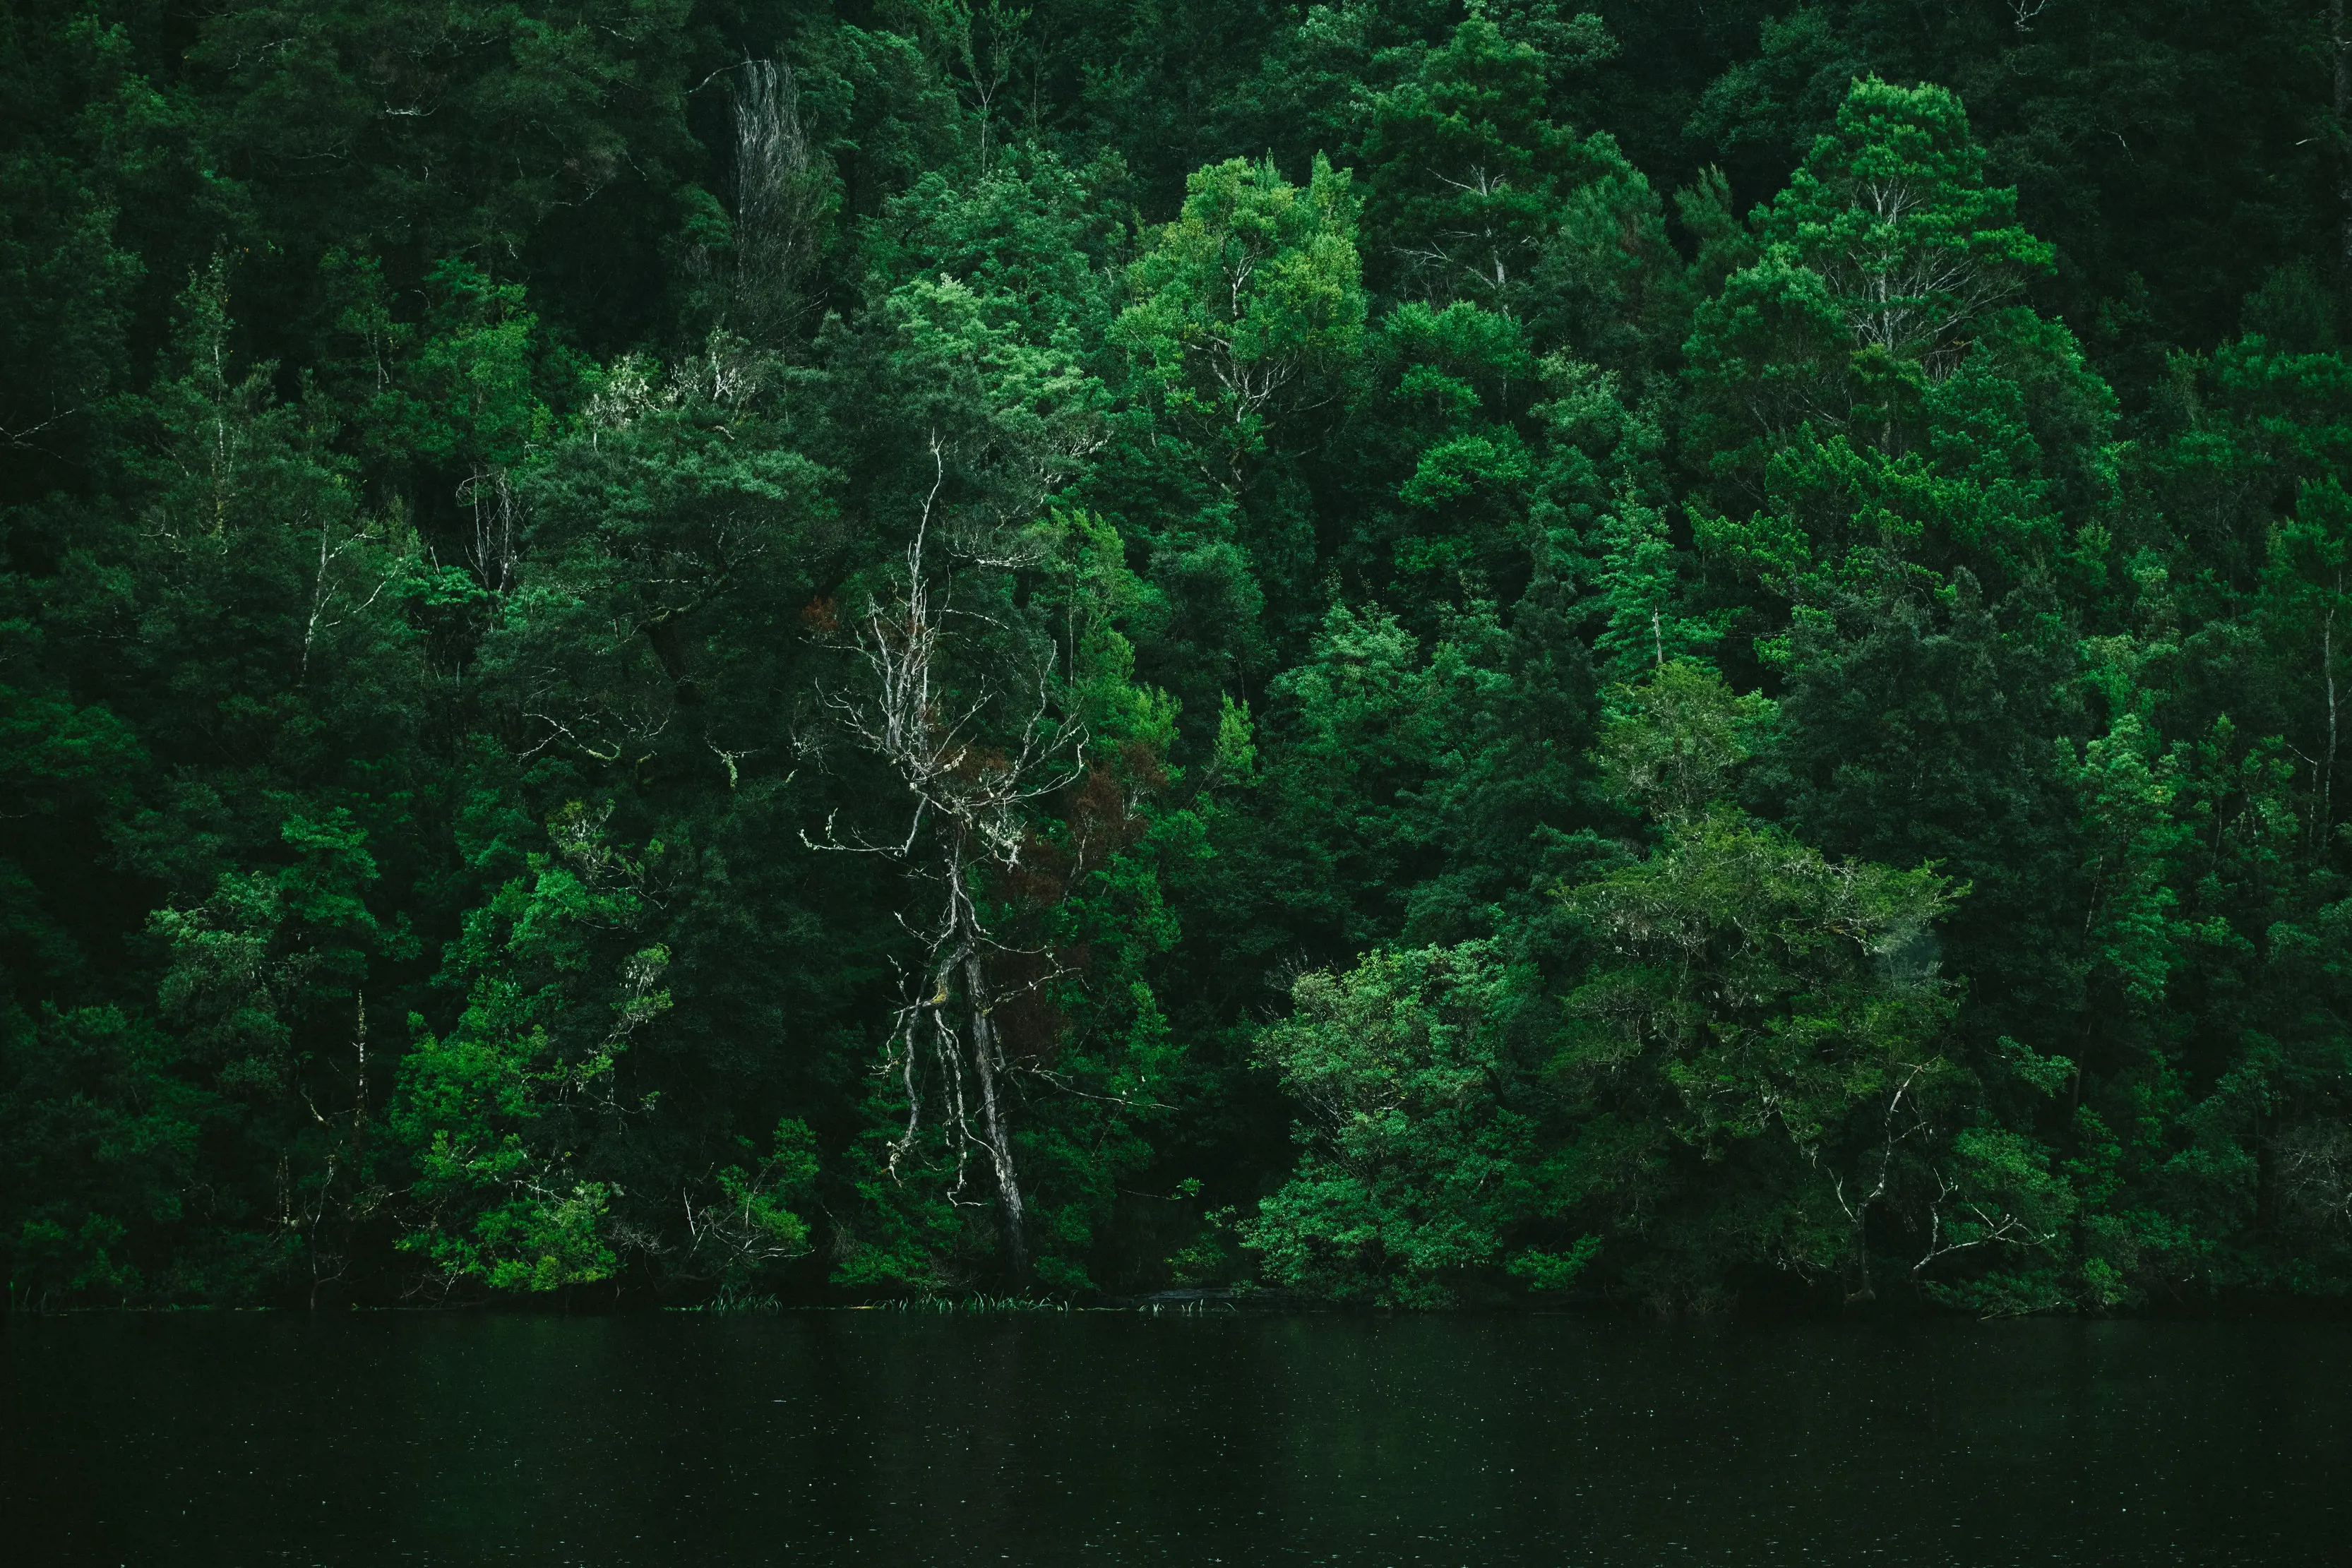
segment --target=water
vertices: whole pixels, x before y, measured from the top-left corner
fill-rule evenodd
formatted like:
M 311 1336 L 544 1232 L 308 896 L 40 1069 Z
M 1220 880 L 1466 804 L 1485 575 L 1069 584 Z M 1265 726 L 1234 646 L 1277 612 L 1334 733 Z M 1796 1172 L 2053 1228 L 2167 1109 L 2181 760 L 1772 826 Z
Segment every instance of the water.
M 618 1564 L 1317 1563 L 1482 1568 L 1508 1564 L 2303 1564 L 2347 1561 L 2352 1537 L 2352 1324 L 2072 1323 L 1656 1327 L 1562 1320 L 1013 1314 L 949 1319 L 873 1312 L 719 1319 L 403 1316 L 13 1319 L 0 1332 L 0 1534 L 16 1563 Z

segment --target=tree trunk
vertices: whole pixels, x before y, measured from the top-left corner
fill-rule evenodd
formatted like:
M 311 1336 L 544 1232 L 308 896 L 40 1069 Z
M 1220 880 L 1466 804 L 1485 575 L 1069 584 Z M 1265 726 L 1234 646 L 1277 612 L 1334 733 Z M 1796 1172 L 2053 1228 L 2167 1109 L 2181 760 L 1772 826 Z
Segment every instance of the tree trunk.
M 982 1091 L 984 1134 L 991 1155 L 1001 1206 L 1001 1213 L 1011 1274 L 1016 1282 L 1025 1282 L 1028 1276 L 1024 1207 L 1009 1137 L 1008 1119 L 1000 1102 L 996 1044 L 982 958 L 976 947 L 970 947 L 964 959 L 964 982 L 970 1018 L 970 1049 Z
M 999 1056 L 982 956 L 984 937 L 972 902 L 961 833 L 950 844 L 950 889 L 968 1019 L 966 1044 L 982 1092 L 982 1133 L 996 1184 L 1010 1274 L 1017 1285 L 1028 1279 L 1024 1207 L 1009 1134 L 1009 1108 L 1003 1103 L 998 1074 Z

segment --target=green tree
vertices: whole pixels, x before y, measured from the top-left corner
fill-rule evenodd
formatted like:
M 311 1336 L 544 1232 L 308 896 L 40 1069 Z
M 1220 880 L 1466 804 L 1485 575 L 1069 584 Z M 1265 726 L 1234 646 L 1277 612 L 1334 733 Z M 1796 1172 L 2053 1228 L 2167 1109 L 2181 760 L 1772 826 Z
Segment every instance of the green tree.
M 1474 945 L 1373 955 L 1344 975 L 1313 972 L 1293 985 L 1294 1015 L 1259 1036 L 1256 1054 L 1306 1114 L 1294 1134 L 1303 1148 L 1298 1169 L 1241 1230 L 1276 1282 L 1324 1297 L 1420 1308 L 1453 1304 L 1466 1281 L 1496 1271 L 1511 1237 L 1538 1208 L 1534 1125 L 1506 1099 L 1516 1072 L 1510 1041 L 1511 977 L 1488 949 Z M 1556 1287 L 1574 1272 L 1554 1262 L 1544 1278 Z
M 1954 998 L 1938 973 L 1935 928 L 1958 893 L 1935 871 L 1830 860 L 1777 828 L 1748 819 L 1721 800 L 1759 712 L 1695 665 L 1671 663 L 1654 673 L 1603 741 L 1612 776 L 1662 824 L 1664 841 L 1648 858 L 1564 893 L 1599 949 L 1592 972 L 1566 998 L 1573 1030 L 1550 1071 L 1576 1103 L 1580 1130 L 1562 1157 L 1579 1195 L 1647 1242 L 1627 1279 L 1664 1296 L 1708 1294 L 1731 1269 L 1764 1266 L 1842 1279 L 1850 1300 L 1874 1293 L 1874 1255 L 1904 1229 L 1933 1229 L 1971 1086 L 1947 1052 Z M 2051 1239 L 2020 1227 L 2008 1239 Z
M 466 1007 L 454 1030 L 436 1035 L 416 1018 L 389 1126 L 416 1170 L 400 1246 L 422 1258 L 445 1291 L 466 1281 L 500 1290 L 550 1291 L 608 1279 L 621 1264 L 611 1214 L 613 1182 L 599 1177 L 598 1145 L 619 1135 L 627 1120 L 654 1107 L 625 1097 L 617 1069 L 636 1035 L 672 1005 L 661 982 L 671 956 L 660 944 L 632 947 L 645 918 L 647 862 L 658 860 L 658 843 L 634 861 L 605 842 L 603 814 L 575 803 L 548 823 L 551 847 L 473 914 L 446 958 L 446 981 L 465 987 Z
M 1114 339 L 1129 354 L 1133 394 L 1191 445 L 1204 478 L 1230 497 L 1246 486 L 1254 464 L 1285 436 L 1297 441 L 1297 421 L 1347 397 L 1360 350 L 1366 312 L 1355 236 L 1357 202 L 1347 175 L 1318 157 L 1305 188 L 1286 183 L 1270 164 L 1232 160 L 1190 175 L 1181 217 L 1156 233 L 1129 272 L 1133 300 L 1120 315 Z

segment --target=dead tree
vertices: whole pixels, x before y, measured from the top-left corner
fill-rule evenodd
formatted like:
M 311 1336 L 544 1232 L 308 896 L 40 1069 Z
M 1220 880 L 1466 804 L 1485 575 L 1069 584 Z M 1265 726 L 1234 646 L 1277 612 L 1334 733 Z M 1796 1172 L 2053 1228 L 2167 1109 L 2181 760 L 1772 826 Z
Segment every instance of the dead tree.
M 933 906 L 919 919 L 899 918 L 922 944 L 923 958 L 908 977 L 878 1071 L 904 1086 L 906 1121 L 887 1155 L 893 1178 L 929 1131 L 942 1136 L 956 1157 L 949 1200 L 967 1205 L 974 1156 L 985 1162 L 999 1207 L 1008 1261 L 1016 1279 L 1028 1270 L 1024 1207 L 1012 1138 L 1010 1067 L 992 1010 L 1010 998 L 992 980 L 991 958 L 1019 953 L 1030 976 L 1016 988 L 1031 992 L 1062 973 L 1050 953 L 1006 946 L 982 915 L 988 882 L 1019 869 L 1034 803 L 1070 784 L 1083 770 L 1086 732 L 1076 717 L 1056 714 L 1051 688 L 1054 655 L 1048 643 L 1024 668 L 972 669 L 953 655 L 996 622 L 953 604 L 954 573 L 940 567 L 939 500 L 946 479 L 942 444 L 932 439 L 936 477 L 906 557 L 904 580 L 872 600 L 846 643 L 864 676 L 853 688 L 821 691 L 823 703 L 856 745 L 887 766 L 904 789 L 905 831 L 884 840 L 843 831 L 835 815 L 811 848 L 881 855 L 899 862 L 932 890 Z M 1002 569 L 1020 563 L 985 554 L 985 541 L 960 539 L 965 565 Z M 961 684 L 951 690 L 948 665 L 954 663 Z
M 732 103 L 736 141 L 733 307 L 731 322 L 749 340 L 768 347 L 797 322 L 804 306 L 799 285 L 814 259 L 824 211 L 824 178 L 814 163 L 800 116 L 797 83 L 790 67 L 765 60 L 747 60 L 739 68 Z

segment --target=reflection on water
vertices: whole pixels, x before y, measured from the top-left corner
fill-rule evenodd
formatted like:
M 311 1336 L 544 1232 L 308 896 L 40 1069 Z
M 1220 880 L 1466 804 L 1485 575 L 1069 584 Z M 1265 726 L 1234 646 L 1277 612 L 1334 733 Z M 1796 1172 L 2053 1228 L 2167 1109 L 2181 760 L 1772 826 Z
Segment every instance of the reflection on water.
M 0 1501 L 16 1563 L 729 1564 L 1172 1563 L 1497 1565 L 1654 1563 L 2313 1563 L 2352 1560 L 2352 1325 L 2086 1323 L 1661 1327 L 1563 1320 L 1028 1314 L 946 1319 L 869 1312 L 745 1318 L 234 1317 L 9 1321 L 0 1332 Z

